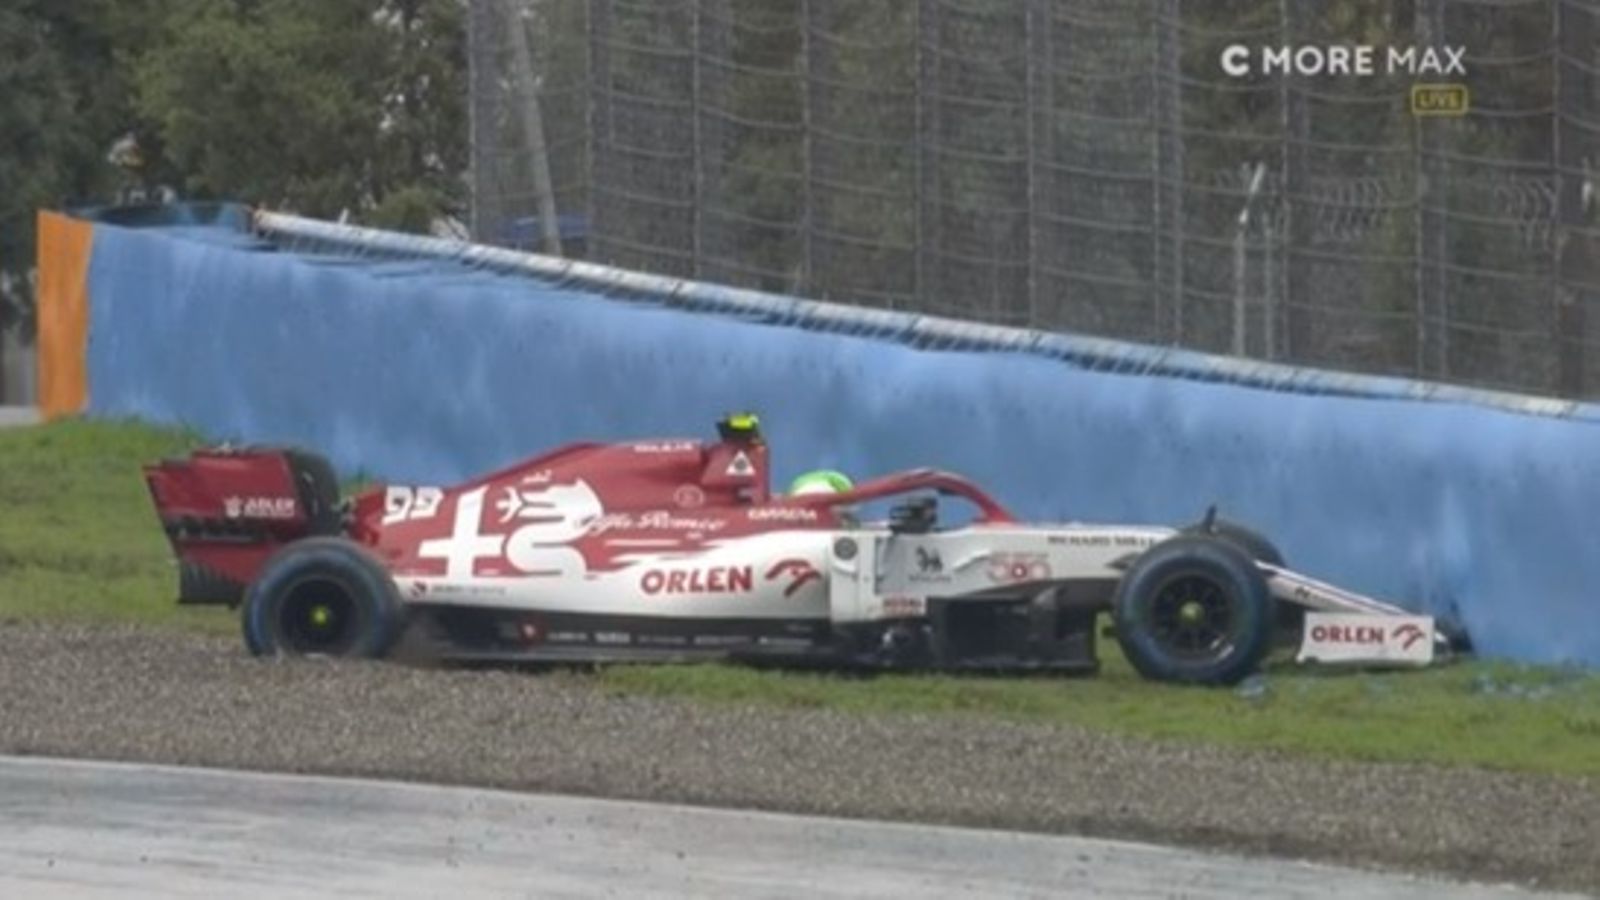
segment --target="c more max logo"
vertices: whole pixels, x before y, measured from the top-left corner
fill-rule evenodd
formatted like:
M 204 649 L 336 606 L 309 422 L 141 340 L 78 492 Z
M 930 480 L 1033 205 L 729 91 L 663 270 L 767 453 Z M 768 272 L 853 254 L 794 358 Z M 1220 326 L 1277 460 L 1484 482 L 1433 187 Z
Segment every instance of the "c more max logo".
M 1416 76 L 1466 76 L 1465 46 L 1298 45 L 1260 46 L 1233 44 L 1223 49 L 1219 56 L 1220 67 L 1227 76 L 1237 78 L 1252 76 L 1318 76 L 1369 77 L 1385 75 Z

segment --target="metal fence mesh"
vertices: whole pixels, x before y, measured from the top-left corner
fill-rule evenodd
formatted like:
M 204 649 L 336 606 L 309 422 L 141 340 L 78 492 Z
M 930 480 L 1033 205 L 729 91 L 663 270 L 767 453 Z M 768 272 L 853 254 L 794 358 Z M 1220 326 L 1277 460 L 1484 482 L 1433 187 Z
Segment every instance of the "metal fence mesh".
M 1600 230 L 1590 173 L 1600 160 L 1600 0 L 1398 0 L 1392 4 L 1270 0 L 472 0 L 474 239 L 537 250 L 542 226 L 538 173 L 546 170 L 564 252 L 619 266 L 838 301 L 1248 355 L 1284 362 L 1436 379 L 1572 397 L 1600 394 L 1600 366 L 1585 364 L 1600 330 Z M 1230 46 L 1465 46 L 1466 77 L 1225 75 L 1218 58 Z M 1464 118 L 1417 118 L 1409 108 L 1412 85 L 1432 80 L 1467 84 L 1473 106 Z M 529 142 L 529 113 L 543 120 L 544 153 Z

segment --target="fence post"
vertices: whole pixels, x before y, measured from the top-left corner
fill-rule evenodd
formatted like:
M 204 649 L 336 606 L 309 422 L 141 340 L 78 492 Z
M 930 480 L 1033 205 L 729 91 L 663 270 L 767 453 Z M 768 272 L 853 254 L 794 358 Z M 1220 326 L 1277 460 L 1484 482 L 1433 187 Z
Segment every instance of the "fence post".
M 914 99 L 914 149 L 915 175 L 913 183 L 914 287 L 914 307 L 927 309 L 936 297 L 928 271 L 930 246 L 935 239 L 930 226 L 928 211 L 937 182 L 937 173 L 931 164 L 935 157 L 929 151 L 929 144 L 938 131 L 935 120 L 936 104 L 934 90 L 937 80 L 937 49 L 927 45 L 937 40 L 938 30 L 934 14 L 938 0 L 915 0 L 913 11 Z
M 1258 163 L 1241 166 L 1241 172 L 1247 180 L 1245 197 L 1237 217 L 1233 249 L 1233 293 L 1232 352 L 1234 356 L 1246 356 L 1247 333 L 1246 314 L 1248 289 L 1247 243 L 1252 221 L 1253 207 L 1261 186 L 1265 170 L 1264 164 Z
M 1298 170 L 1295 148 L 1297 118 L 1295 112 L 1298 97 L 1290 89 L 1291 78 L 1279 78 L 1278 82 L 1280 113 L 1279 175 L 1277 184 L 1276 263 L 1275 291 L 1268 292 L 1272 298 L 1269 309 L 1267 358 L 1287 357 L 1292 354 L 1293 281 L 1294 213 L 1295 176 Z M 1279 46 L 1290 46 L 1294 40 L 1293 0 L 1279 0 Z M 1273 257 L 1269 246 L 1268 259 Z M 1281 332 L 1282 338 L 1281 347 L 1278 339 Z
M 614 135 L 611 58 L 609 45 L 612 21 L 611 0 L 590 0 L 587 19 L 589 52 L 587 56 L 590 99 L 588 106 L 589 124 L 589 205 L 588 226 L 589 240 L 586 256 L 595 261 L 610 262 L 611 254 L 601 250 L 608 236 L 609 218 L 602 188 L 613 180 L 609 151 Z
M 0 330 L 0 405 L 24 405 L 31 406 L 36 404 L 35 375 L 36 360 L 34 347 L 24 342 L 20 323 L 16 327 Z
M 1587 52 L 1596 36 L 1593 26 L 1594 10 L 1584 7 L 1567 16 L 1565 3 L 1557 2 L 1552 16 L 1553 70 L 1552 156 L 1555 193 L 1555 219 L 1553 235 L 1552 336 L 1556 352 L 1555 391 L 1567 397 L 1582 398 L 1586 385 L 1584 358 L 1587 326 L 1583 297 L 1585 269 L 1594 266 L 1585 250 L 1594 247 L 1585 227 L 1594 188 L 1590 175 L 1583 128 L 1568 127 L 1571 119 L 1591 110 L 1590 72 L 1580 67 L 1570 79 L 1563 70 L 1570 46 Z
M 800 273 L 793 291 L 802 296 L 814 295 L 815 286 L 813 232 L 814 204 L 814 164 L 815 142 L 813 131 L 813 87 L 811 26 L 812 22 L 812 0 L 799 0 L 799 62 L 801 102 L 801 162 L 802 166 L 800 239 L 801 243 Z
M 1041 142 L 1048 146 L 1053 74 L 1049 64 L 1051 21 L 1049 0 L 1028 0 L 1024 17 L 1025 75 L 1024 98 L 1025 131 L 1026 225 L 1027 255 L 1026 262 L 1027 324 L 1032 327 L 1042 327 L 1039 307 L 1039 272 L 1041 256 L 1040 193 L 1043 189 L 1038 160 Z M 1040 134 L 1042 120 L 1046 134 Z
M 1417 211 L 1416 261 L 1417 319 L 1416 327 L 1417 367 L 1416 376 L 1446 378 L 1450 370 L 1449 349 L 1449 302 L 1443 275 L 1447 236 L 1442 205 L 1447 199 L 1442 188 L 1434 123 L 1424 117 L 1413 117 L 1417 162 L 1415 192 Z M 1432 45 L 1442 38 L 1440 0 L 1419 0 L 1415 13 L 1418 44 Z
M 1261 220 L 1259 249 L 1262 269 L 1261 286 L 1261 298 L 1262 358 L 1270 362 L 1276 358 L 1278 299 L 1276 295 L 1278 284 L 1277 267 L 1275 260 L 1274 239 L 1282 225 L 1281 196 L 1274 194 L 1269 196 L 1267 209 Z
M 520 0 L 502 0 L 502 13 L 505 27 L 510 36 L 514 79 L 523 97 L 517 111 L 528 147 L 541 229 L 543 250 L 550 255 L 561 256 L 562 251 L 557 214 L 532 56 L 523 19 L 525 8 Z
M 470 177 L 470 231 L 475 241 L 500 244 L 502 228 L 497 166 L 498 135 L 497 120 L 499 74 L 496 54 L 491 51 L 495 44 L 496 0 L 472 0 L 468 12 L 467 30 L 470 101 L 468 105 L 471 170 Z
M 1158 321 L 1155 333 L 1159 336 L 1166 325 L 1169 344 L 1182 345 L 1186 331 L 1185 318 L 1183 213 L 1185 183 L 1183 141 L 1180 127 L 1182 92 L 1180 64 L 1181 42 L 1179 26 L 1183 6 L 1179 0 L 1164 0 L 1157 8 L 1154 71 L 1156 165 L 1155 170 L 1156 220 L 1154 224 L 1158 317 L 1161 309 L 1162 275 L 1166 276 L 1171 317 L 1164 323 Z

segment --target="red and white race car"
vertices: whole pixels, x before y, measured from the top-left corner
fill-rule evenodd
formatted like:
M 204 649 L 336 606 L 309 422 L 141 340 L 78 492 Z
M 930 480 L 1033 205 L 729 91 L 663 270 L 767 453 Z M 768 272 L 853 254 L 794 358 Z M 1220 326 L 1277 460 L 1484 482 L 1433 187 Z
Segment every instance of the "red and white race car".
M 242 605 L 245 640 L 254 653 L 381 657 L 403 642 L 447 659 L 522 661 L 680 661 L 721 658 L 904 668 L 1095 670 L 1096 618 L 1109 610 L 1118 642 L 1147 678 L 1229 684 L 1250 674 L 1284 632 L 1302 634 L 1301 657 L 1406 662 L 1430 662 L 1436 641 L 1433 619 L 1293 573 L 1266 538 L 1211 514 L 1190 528 L 1022 522 L 968 480 L 939 470 L 907 470 L 837 493 L 773 496 L 768 485 L 768 450 L 753 416 L 729 416 L 715 442 L 683 439 L 569 445 L 456 486 L 388 485 L 342 500 L 331 466 L 312 453 L 275 449 L 213 449 L 146 467 L 147 483 L 180 563 L 180 602 Z M 960 525 L 940 526 L 940 497 L 966 501 L 968 516 Z M 859 513 L 877 503 L 893 504 L 885 521 L 861 521 Z

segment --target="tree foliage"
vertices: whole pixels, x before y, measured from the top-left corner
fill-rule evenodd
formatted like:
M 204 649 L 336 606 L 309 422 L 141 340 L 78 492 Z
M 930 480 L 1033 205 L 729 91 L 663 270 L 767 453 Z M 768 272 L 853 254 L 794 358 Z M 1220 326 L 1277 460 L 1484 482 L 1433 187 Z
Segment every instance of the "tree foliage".
M 466 167 L 464 24 L 462 0 L 12 0 L 0 7 L 0 327 L 26 310 L 35 209 L 110 203 L 130 176 L 108 162 L 107 151 L 120 136 L 133 132 L 146 160 L 140 180 L 171 187 L 182 198 L 235 200 L 320 216 L 348 215 L 378 226 L 424 230 L 437 215 L 458 212 L 465 196 L 461 175 Z
M 27 311 L 27 272 L 34 255 L 34 210 L 91 200 L 114 185 L 115 175 L 102 161 L 111 137 L 131 124 L 125 82 L 119 76 L 114 47 L 114 23 L 147 1 L 79 0 L 68 4 L 51 0 L 14 0 L 0 7 L 0 328 Z
M 419 191 L 441 209 L 458 197 L 455 179 L 465 164 L 459 6 L 449 0 L 398 0 L 378 6 L 363 0 L 268 0 L 232 4 L 203 0 L 173 0 L 168 13 L 167 40 L 141 56 L 135 65 L 136 109 L 164 138 L 169 161 L 184 178 L 179 191 L 186 196 L 244 199 L 321 216 L 378 214 L 392 219 L 395 207 L 410 210 Z

